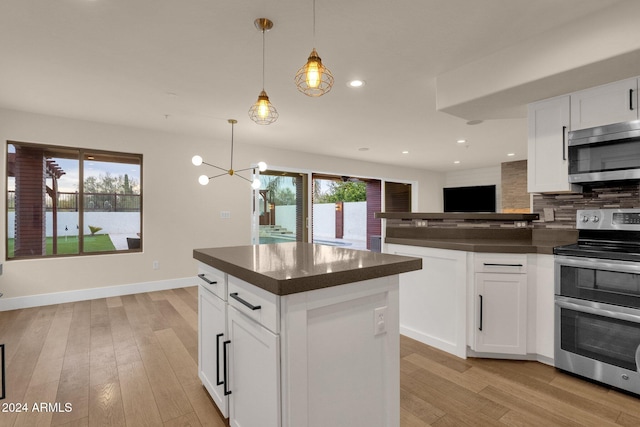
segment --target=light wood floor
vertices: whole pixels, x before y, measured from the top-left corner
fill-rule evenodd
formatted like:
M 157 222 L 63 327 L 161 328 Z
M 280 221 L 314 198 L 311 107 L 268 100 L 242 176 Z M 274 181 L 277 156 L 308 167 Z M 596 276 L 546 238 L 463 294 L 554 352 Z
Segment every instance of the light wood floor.
M 0 312 L 0 342 L 6 345 L 6 364 L 7 398 L 0 402 L 0 409 L 15 409 L 4 405 L 18 402 L 27 404 L 29 412 L 0 412 L 0 426 L 169 426 L 226 426 L 197 378 L 197 287 L 188 288 L 4 312 Z M 534 362 L 504 361 L 476 359 L 462 360 L 404 337 L 401 341 L 401 427 L 431 426 L 640 426 L 640 399 L 563 374 L 550 367 Z M 60 403 L 60 411 L 33 412 L 33 404 Z M 64 403 L 72 404 L 71 411 L 64 412 Z

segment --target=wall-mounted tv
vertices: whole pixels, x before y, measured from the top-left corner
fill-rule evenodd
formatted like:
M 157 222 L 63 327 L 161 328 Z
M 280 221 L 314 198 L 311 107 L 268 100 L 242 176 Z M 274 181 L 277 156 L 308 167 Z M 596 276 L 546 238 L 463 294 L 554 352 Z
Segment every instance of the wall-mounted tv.
M 443 188 L 444 212 L 496 212 L 496 185 L 485 185 L 481 186 L 457 187 Z

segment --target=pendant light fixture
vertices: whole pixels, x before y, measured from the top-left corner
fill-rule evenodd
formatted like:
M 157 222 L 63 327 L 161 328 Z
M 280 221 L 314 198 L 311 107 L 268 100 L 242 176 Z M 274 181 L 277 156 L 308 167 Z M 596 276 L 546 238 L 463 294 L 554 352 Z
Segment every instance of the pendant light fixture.
M 322 63 L 314 46 L 309 56 L 307 63 L 297 71 L 295 78 L 295 83 L 298 90 L 308 96 L 317 97 L 321 96 L 330 91 L 334 83 L 334 79 L 330 71 Z M 316 35 L 315 24 L 316 20 L 315 15 L 315 0 L 313 0 L 313 42 L 315 47 L 315 41 Z
M 254 24 L 258 30 L 262 31 L 263 62 L 262 63 L 262 79 L 263 87 L 256 102 L 249 110 L 249 117 L 258 124 L 267 125 L 276 121 L 279 115 L 274 106 L 270 103 L 268 95 L 264 89 L 265 73 L 265 32 L 273 28 L 273 22 L 266 18 L 259 18 L 254 21 Z
M 259 178 L 254 178 L 253 181 L 236 173 L 249 170 L 253 170 L 254 176 L 256 167 L 251 167 L 238 170 L 233 170 L 233 156 L 234 126 L 238 121 L 234 119 L 228 119 L 228 123 L 230 123 L 232 128 L 231 137 L 231 157 L 230 166 L 228 170 L 212 164 L 203 161 L 202 157 L 198 155 L 193 156 L 192 161 L 193 165 L 198 166 L 205 164 L 214 168 L 224 171 L 224 173 L 212 176 L 205 175 L 201 175 L 198 180 L 201 185 L 207 185 L 210 180 L 219 177 L 226 175 L 232 176 L 236 176 L 246 181 L 250 182 L 253 189 L 259 189 L 261 184 Z M 257 169 L 261 172 L 265 171 L 267 168 L 266 162 L 258 162 Z

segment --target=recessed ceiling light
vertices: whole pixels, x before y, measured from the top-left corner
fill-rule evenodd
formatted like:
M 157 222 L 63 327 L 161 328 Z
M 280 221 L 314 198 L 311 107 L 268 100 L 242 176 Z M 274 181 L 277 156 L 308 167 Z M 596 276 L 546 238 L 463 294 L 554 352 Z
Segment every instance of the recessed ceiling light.
M 365 82 L 361 80 L 353 80 L 348 82 L 348 86 L 353 88 L 357 88 L 361 87 L 365 85 Z
M 511 157 L 515 156 L 515 153 L 508 153 L 507 156 Z
M 452 163 L 456 164 L 460 164 L 460 162 L 461 161 L 457 160 Z
M 458 144 L 463 144 L 467 142 L 465 139 L 460 139 L 458 140 L 457 141 Z
M 483 120 L 471 120 L 466 122 L 467 125 L 475 125 L 483 123 Z
M 403 153 L 401 154 L 407 154 L 410 152 L 406 150 L 405 150 L 401 152 Z
M 357 150 L 363 152 L 365 151 L 369 151 L 369 148 L 367 147 L 362 147 Z

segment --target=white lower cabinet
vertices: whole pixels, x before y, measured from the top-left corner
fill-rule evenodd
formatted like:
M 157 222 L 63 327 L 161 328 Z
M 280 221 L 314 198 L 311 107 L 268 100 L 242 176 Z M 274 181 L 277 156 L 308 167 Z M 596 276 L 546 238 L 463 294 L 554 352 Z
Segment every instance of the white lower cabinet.
M 280 392 L 280 365 L 279 336 L 270 331 L 232 307 L 229 307 L 228 317 L 229 325 L 230 352 L 228 356 L 229 364 L 229 382 L 230 426 L 235 427 L 255 426 L 268 427 L 279 427 L 281 411 Z
M 399 427 L 400 419 L 398 289 L 399 279 L 396 275 L 281 296 L 277 296 L 230 275 L 224 275 L 225 302 L 207 288 L 214 286 L 202 281 L 199 292 L 199 376 L 221 413 L 229 418 L 229 426 L 237 427 Z
M 228 399 L 224 393 L 225 389 L 222 352 L 226 339 L 227 303 L 200 285 L 199 290 L 199 323 L 198 327 L 199 335 L 199 376 L 202 382 L 223 415 L 228 417 Z
M 198 373 L 200 379 L 223 415 L 228 417 L 228 400 L 224 393 L 224 374 L 222 363 L 222 346 L 227 337 L 227 303 L 225 299 L 227 290 L 226 275 L 220 271 L 205 265 L 200 265 L 198 275 L 200 284 L 198 288 Z
M 477 352 L 483 353 L 512 354 L 525 355 L 527 351 L 527 256 L 523 254 L 504 254 L 478 253 L 474 255 L 475 318 L 474 337 L 472 349 Z
M 527 335 L 527 279 L 525 274 L 475 273 L 475 280 L 477 309 L 476 309 L 475 352 L 526 355 Z

